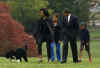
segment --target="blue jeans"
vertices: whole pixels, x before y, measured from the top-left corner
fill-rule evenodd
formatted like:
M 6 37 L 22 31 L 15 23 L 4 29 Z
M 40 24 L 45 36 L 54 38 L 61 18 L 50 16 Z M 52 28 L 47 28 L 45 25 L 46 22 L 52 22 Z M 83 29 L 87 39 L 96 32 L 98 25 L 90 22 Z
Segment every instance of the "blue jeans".
M 57 59 L 60 63 L 61 59 L 60 48 L 60 43 L 56 43 L 56 51 Z M 50 46 L 51 48 L 50 47 L 51 51 L 51 61 L 54 61 L 55 59 L 54 49 L 55 43 L 53 41 Z

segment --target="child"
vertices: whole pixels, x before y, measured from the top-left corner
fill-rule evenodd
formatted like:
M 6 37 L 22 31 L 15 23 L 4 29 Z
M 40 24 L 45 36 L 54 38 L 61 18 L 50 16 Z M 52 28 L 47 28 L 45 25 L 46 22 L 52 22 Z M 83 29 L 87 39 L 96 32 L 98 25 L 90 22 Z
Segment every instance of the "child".
M 82 23 L 81 22 L 80 29 L 80 39 L 81 43 L 80 48 L 80 61 L 82 61 L 82 53 L 84 48 L 85 48 L 88 54 L 89 58 L 89 62 L 92 62 L 90 49 L 90 37 L 88 29 L 86 28 L 86 24 Z
M 58 18 L 58 14 L 55 13 L 53 16 L 52 29 L 54 33 L 53 38 L 54 42 L 56 45 L 56 53 L 58 62 L 61 62 L 60 47 L 60 28 Z M 53 62 L 55 60 L 54 51 L 54 44 L 52 42 L 51 49 L 51 61 Z

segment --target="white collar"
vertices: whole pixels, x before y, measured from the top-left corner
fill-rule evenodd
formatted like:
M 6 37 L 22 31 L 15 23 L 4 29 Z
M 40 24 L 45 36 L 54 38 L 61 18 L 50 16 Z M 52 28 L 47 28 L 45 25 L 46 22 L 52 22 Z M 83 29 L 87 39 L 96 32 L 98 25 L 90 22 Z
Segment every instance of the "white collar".
M 72 15 L 70 14 L 67 16 L 70 17 Z
M 68 23 L 69 23 L 71 15 L 70 13 L 68 16 Z

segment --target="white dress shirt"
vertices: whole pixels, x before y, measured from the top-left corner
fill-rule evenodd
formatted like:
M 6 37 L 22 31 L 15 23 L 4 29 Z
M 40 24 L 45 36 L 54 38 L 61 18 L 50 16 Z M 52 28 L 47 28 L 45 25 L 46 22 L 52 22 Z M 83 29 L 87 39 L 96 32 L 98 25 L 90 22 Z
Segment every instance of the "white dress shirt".
M 68 24 L 70 21 L 71 13 L 70 15 L 69 13 L 68 18 Z

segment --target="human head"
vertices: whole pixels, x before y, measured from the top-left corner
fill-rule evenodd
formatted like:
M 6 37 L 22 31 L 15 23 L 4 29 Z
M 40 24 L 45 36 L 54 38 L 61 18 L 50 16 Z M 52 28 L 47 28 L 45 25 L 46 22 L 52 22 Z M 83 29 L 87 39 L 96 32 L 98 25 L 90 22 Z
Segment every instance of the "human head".
M 43 16 L 49 17 L 49 13 L 47 8 L 41 8 L 40 11 L 40 16 L 45 17 Z
M 72 12 L 68 9 L 70 8 L 65 8 L 64 11 L 64 16 L 67 16 Z
M 54 13 L 53 16 L 53 21 L 55 22 L 56 21 L 57 22 L 59 17 L 58 13 Z
M 82 30 L 86 28 L 86 24 L 85 23 L 81 23 L 80 26 L 80 30 Z

